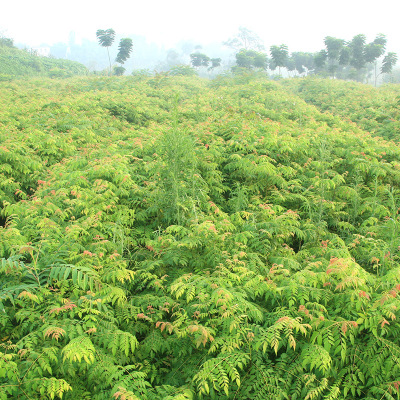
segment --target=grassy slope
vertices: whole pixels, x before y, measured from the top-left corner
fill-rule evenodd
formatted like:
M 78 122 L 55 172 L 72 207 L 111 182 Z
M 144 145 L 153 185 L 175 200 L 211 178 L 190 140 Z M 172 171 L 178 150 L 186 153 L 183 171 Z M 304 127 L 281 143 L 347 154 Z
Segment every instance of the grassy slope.
M 339 113 L 323 113 L 279 84 L 265 80 L 223 79 L 209 82 L 196 78 L 155 77 L 138 80 L 126 77 L 0 83 L 0 188 L 3 205 L 4 227 L 0 228 L 0 257 L 5 258 L 2 268 L 0 334 L 3 369 L 9 374 L 8 382 L 0 376 L 0 386 L 12 396 L 29 393 L 30 398 L 40 398 L 41 387 L 49 398 L 56 388 L 68 399 L 85 398 L 176 399 L 203 398 L 209 399 L 324 398 L 351 399 L 398 398 L 396 384 L 399 374 L 399 268 L 400 146 L 369 134 Z M 353 103 L 353 85 L 342 91 Z
M 77 62 L 67 60 L 55 59 L 44 57 L 34 56 L 25 51 L 14 48 L 4 47 L 0 47 L 0 74 L 3 75 L 2 79 L 9 77 L 34 76 L 61 77 L 67 77 L 75 75 L 85 75 L 87 71 L 86 67 Z

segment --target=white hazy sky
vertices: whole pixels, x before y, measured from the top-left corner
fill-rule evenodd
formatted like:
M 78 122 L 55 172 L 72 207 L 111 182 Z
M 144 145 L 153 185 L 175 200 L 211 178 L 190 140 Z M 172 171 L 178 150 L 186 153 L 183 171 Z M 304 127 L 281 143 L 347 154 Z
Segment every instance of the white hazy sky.
M 204 0 L 195 2 L 190 0 L 96 0 L 70 0 L 66 1 L 48 0 L 8 0 L 1 5 L 0 24 L 0 33 L 28 46 L 37 46 L 43 43 L 50 44 L 61 41 L 66 42 L 70 31 L 74 31 L 78 39 L 85 38 L 96 40 L 95 33 L 97 29 L 113 28 L 120 35 L 136 34 L 145 36 L 150 41 L 170 47 L 182 40 L 191 40 L 203 45 L 212 42 L 221 42 L 235 35 L 239 26 L 244 26 L 256 32 L 267 46 L 284 43 L 288 45 L 290 51 L 319 51 L 323 46 L 323 38 L 329 35 L 349 40 L 356 34 L 363 33 L 367 35 L 367 40 L 372 41 L 378 33 L 386 34 L 388 41 L 387 50 L 400 53 L 400 25 L 399 21 L 400 5 L 397 0 L 381 0 L 373 2 L 369 0 L 284 0 L 271 2 L 267 0 Z

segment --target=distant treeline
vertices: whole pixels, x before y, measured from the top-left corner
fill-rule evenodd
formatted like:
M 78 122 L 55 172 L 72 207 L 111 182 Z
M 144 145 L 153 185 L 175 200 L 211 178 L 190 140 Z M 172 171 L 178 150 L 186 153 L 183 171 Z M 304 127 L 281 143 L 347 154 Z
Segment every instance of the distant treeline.
M 194 43 L 182 41 L 176 49 L 160 50 L 156 45 L 147 43 L 144 37 L 135 35 L 131 40 L 133 47 L 133 55 L 126 65 L 127 70 L 133 69 L 133 74 L 142 74 L 167 73 L 171 75 L 206 75 L 210 77 L 229 71 L 236 73 L 255 71 L 265 73 L 273 77 L 286 77 L 314 75 L 364 82 L 375 84 L 390 77 L 392 81 L 398 80 L 398 76 L 392 73 L 398 57 L 396 53 L 386 51 L 387 39 L 384 34 L 379 34 L 369 43 L 365 34 L 358 34 L 350 40 L 328 36 L 323 39 L 324 48 L 317 52 L 290 52 L 287 44 L 273 45 L 267 49 L 262 40 L 252 31 L 241 26 L 237 34 L 218 46 L 211 45 L 206 48 Z M 83 65 L 44 57 L 34 57 L 34 52 L 16 52 L 12 39 L 2 37 L 0 41 L 1 60 L 0 73 L 11 75 L 35 75 L 68 76 L 88 72 Z M 49 48 L 53 56 L 71 59 L 81 62 L 91 69 L 105 68 L 105 55 L 99 53 L 100 46 L 85 39 L 80 46 L 72 33 L 68 44 L 57 44 Z M 121 66 L 115 68 L 114 73 L 123 73 Z M 97 74 L 109 74 L 105 69 L 101 71 L 92 71 Z M 60 51 L 60 45 L 64 46 Z M 230 54 L 228 49 L 233 50 Z
M 232 68 L 233 72 L 243 70 L 269 70 L 272 74 L 277 70 L 279 76 L 284 68 L 289 76 L 315 74 L 323 76 L 360 81 L 372 81 L 376 84 L 380 75 L 391 73 L 397 61 L 397 54 L 393 52 L 386 53 L 387 40 L 385 35 L 379 33 L 372 42 L 367 43 L 366 35 L 358 34 L 349 41 L 339 38 L 328 36 L 324 38 L 324 48 L 317 52 L 289 52 L 288 45 L 271 45 L 267 53 L 260 38 L 250 30 L 242 27 L 237 35 L 223 44 L 235 50 L 236 65 Z M 197 51 L 191 55 L 191 62 L 193 67 L 209 66 L 212 61 L 207 55 Z

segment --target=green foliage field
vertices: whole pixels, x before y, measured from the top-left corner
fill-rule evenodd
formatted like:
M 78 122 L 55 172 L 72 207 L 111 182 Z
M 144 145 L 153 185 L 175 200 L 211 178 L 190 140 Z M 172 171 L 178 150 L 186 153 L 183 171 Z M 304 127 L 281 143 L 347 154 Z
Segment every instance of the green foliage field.
M 322 112 L 328 112 L 339 116 L 344 119 L 355 122 L 363 129 L 375 136 L 380 136 L 388 140 L 393 140 L 398 142 L 400 139 L 400 85 L 388 85 L 378 88 L 354 82 L 347 82 L 334 80 L 318 79 L 293 79 L 284 81 L 284 85 L 289 88 L 308 103 L 313 104 Z
M 399 399 L 400 379 L 400 153 L 396 108 L 400 87 L 393 86 L 376 89 L 344 82 L 305 80 L 278 83 L 250 77 L 220 78 L 209 82 L 196 77 L 149 77 L 77 78 L 65 80 L 39 80 L 0 82 L 0 259 L 0 399 L 19 399 L 220 400 Z
M 71 77 L 75 75 L 87 75 L 87 68 L 83 65 L 77 62 L 68 60 L 37 56 L 25 51 L 10 47 L 0 46 L 0 81 L 6 81 L 16 77 L 24 77 L 29 76 L 33 77 L 38 76 L 56 78 L 62 78 Z

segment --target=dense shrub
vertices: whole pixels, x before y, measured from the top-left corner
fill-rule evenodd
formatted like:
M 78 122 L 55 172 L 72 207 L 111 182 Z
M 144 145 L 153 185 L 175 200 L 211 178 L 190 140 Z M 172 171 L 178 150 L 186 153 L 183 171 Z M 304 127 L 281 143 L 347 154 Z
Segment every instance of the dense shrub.
M 0 399 L 205 399 L 398 399 L 400 382 L 399 303 L 400 195 L 400 149 L 395 134 L 391 143 L 375 135 L 387 122 L 377 119 L 373 136 L 352 115 L 355 107 L 353 84 L 325 82 L 332 90 L 341 91 L 340 103 L 350 102 L 349 119 L 334 108 L 323 113 L 281 84 L 253 76 L 224 78 L 211 82 L 195 77 L 159 75 L 152 77 L 110 77 L 0 82 L 0 193 L 2 198 L 0 223 Z M 394 96 L 398 88 L 387 87 L 371 92 L 369 97 Z M 379 113 L 392 112 L 391 103 L 380 104 Z M 369 91 L 359 84 L 356 90 Z M 323 106 L 317 96 L 314 104 Z

